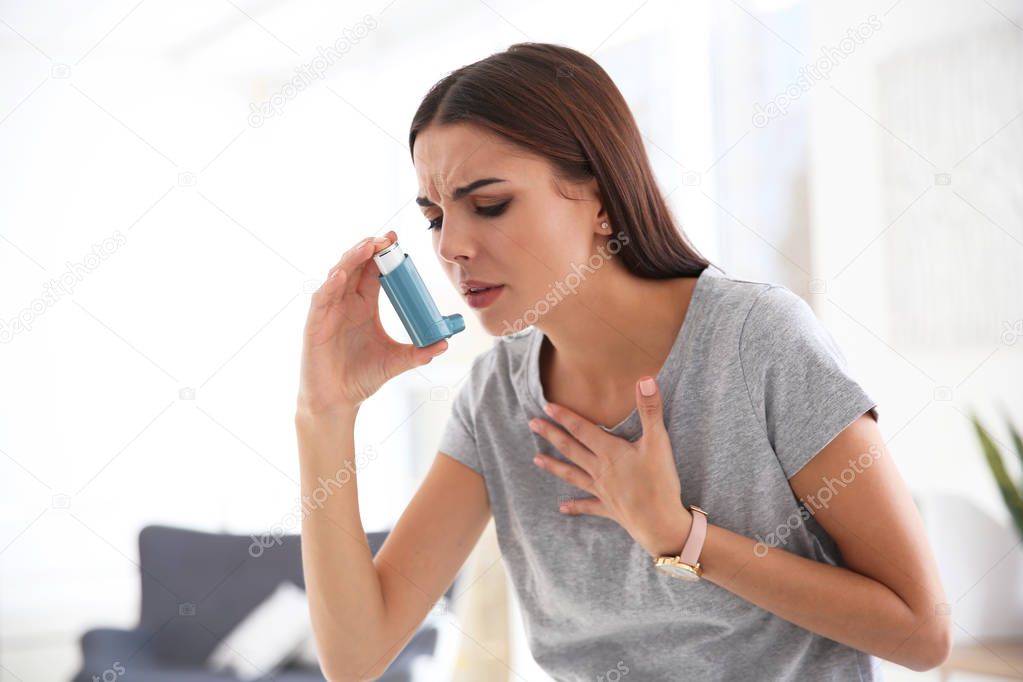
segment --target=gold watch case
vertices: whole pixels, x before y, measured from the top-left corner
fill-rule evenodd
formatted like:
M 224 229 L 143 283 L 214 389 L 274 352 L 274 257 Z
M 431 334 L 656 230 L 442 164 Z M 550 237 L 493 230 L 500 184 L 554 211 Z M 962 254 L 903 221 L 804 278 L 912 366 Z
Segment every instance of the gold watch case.
M 702 575 L 702 566 L 698 561 L 694 566 L 681 561 L 680 556 L 674 556 L 669 555 L 657 557 L 654 562 L 655 568 L 661 572 L 681 580 L 694 582 L 700 580 Z M 706 512 L 702 508 L 692 505 L 688 508 L 697 512 L 702 513 L 706 516 Z
M 655 559 L 655 568 L 661 572 L 671 576 L 682 580 L 695 582 L 701 579 L 702 571 L 702 567 L 698 561 L 695 565 L 687 564 L 681 561 L 678 556 L 660 556 Z

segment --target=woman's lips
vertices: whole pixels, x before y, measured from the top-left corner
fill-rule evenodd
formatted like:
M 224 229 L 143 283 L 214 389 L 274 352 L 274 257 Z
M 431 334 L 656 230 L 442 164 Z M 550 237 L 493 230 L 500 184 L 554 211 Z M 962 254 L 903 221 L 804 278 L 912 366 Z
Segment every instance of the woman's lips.
M 464 294 L 468 293 L 470 288 L 488 288 L 501 286 L 501 283 L 490 282 L 486 281 L 471 279 L 465 279 L 459 281 L 459 287 L 462 293 Z
M 473 309 L 482 309 L 492 304 L 500 295 L 503 291 L 505 285 L 496 285 L 478 292 L 467 291 L 465 295 L 468 303 Z

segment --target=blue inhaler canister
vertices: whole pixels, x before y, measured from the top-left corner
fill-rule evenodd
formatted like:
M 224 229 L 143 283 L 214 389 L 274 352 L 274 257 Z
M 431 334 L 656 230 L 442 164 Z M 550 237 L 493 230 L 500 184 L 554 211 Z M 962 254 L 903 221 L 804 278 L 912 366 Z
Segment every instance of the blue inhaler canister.
M 378 279 L 402 322 L 414 345 L 418 347 L 425 347 L 464 330 L 465 326 L 462 315 L 457 313 L 445 316 L 441 315 L 411 259 L 396 242 L 374 254 L 373 258 L 380 272 Z

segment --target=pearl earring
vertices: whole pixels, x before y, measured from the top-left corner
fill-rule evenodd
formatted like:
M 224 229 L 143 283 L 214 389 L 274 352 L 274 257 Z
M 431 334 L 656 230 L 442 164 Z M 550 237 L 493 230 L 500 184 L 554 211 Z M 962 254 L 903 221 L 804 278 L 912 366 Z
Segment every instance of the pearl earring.
M 602 228 L 606 230 L 609 229 L 610 229 L 609 226 L 608 222 L 605 221 L 601 223 Z

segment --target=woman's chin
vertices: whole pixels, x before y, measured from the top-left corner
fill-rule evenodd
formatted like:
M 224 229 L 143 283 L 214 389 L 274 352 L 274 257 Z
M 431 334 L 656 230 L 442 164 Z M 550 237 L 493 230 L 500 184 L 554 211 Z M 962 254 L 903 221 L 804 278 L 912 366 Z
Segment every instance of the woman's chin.
M 494 309 L 476 310 L 477 317 L 481 325 L 490 336 L 507 336 L 518 333 L 530 327 L 532 323 L 527 321 L 520 315 L 513 316 L 503 315 Z

